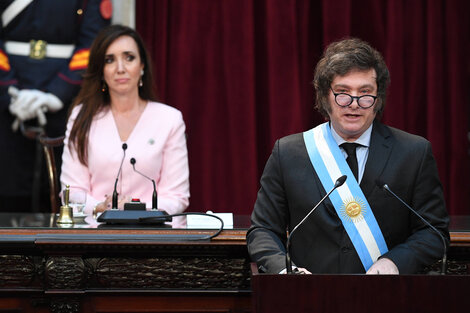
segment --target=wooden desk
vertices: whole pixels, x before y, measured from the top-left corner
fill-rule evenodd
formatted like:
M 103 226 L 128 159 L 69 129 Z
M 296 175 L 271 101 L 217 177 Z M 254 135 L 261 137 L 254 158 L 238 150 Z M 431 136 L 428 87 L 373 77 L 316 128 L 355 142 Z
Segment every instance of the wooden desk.
M 213 234 L 215 230 L 197 230 L 145 227 L 102 227 L 97 224 L 77 224 L 72 228 L 59 228 L 55 223 L 55 217 L 47 214 L 14 214 L 0 213 L 0 311 L 29 312 L 232 312 L 249 312 L 251 304 L 250 262 L 246 247 L 245 237 L 249 222 L 249 216 L 234 218 L 235 229 L 225 230 L 217 237 L 210 241 L 190 240 L 197 236 Z M 454 274 L 468 274 L 470 270 L 470 217 L 453 217 L 451 225 L 451 246 L 449 252 L 449 273 Z
M 250 310 L 250 285 L 249 262 L 245 241 L 247 223 L 240 229 L 225 230 L 211 241 L 195 239 L 212 234 L 217 230 L 196 230 L 147 227 L 116 227 L 100 229 L 96 227 L 82 228 L 78 224 L 73 228 L 58 228 L 52 215 L 14 215 L 0 214 L 0 221 L 11 219 L 19 225 L 25 222 L 26 226 L 0 228 L 0 311 L 7 310 L 18 312 L 200 312 L 208 311 L 219 312 L 246 312 Z

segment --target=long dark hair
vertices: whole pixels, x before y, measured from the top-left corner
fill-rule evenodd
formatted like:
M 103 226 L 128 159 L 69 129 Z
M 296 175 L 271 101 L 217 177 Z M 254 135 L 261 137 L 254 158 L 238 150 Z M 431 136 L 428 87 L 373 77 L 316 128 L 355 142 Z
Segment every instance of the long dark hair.
M 82 164 L 87 165 L 88 151 L 88 137 L 90 129 L 94 116 L 110 105 L 110 98 L 108 90 L 102 91 L 103 85 L 103 71 L 105 63 L 105 55 L 108 48 L 116 39 L 122 36 L 128 36 L 134 39 L 137 45 L 139 52 L 141 61 L 144 66 L 144 73 L 142 77 L 143 84 L 139 89 L 139 97 L 144 100 L 155 100 L 153 76 L 152 71 L 152 65 L 142 39 L 138 33 L 131 28 L 120 25 L 111 25 L 101 30 L 96 37 L 92 44 L 90 51 L 89 63 L 83 78 L 82 86 L 69 111 L 69 117 L 74 107 L 81 104 L 82 106 L 76 118 L 70 133 L 69 140 L 69 148 L 74 147 L 77 152 L 79 160 Z
M 328 100 L 331 84 L 335 77 L 339 75 L 344 75 L 353 69 L 368 70 L 373 68 L 376 72 L 377 94 L 378 100 L 374 108 L 378 118 L 380 118 L 385 107 L 386 99 L 386 90 L 390 82 L 390 74 L 383 58 L 381 54 L 366 42 L 356 38 L 349 38 L 330 44 L 325 51 L 323 56 L 316 66 L 313 84 L 316 91 L 316 108 L 324 117 L 328 118 L 331 108 Z

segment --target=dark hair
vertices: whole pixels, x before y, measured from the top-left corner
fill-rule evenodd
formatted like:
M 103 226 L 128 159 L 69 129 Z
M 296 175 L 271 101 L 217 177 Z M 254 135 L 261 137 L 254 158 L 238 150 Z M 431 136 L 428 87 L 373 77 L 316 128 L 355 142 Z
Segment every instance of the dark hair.
M 390 82 L 390 77 L 388 69 L 381 54 L 366 42 L 356 38 L 351 38 L 335 42 L 329 45 L 317 65 L 315 70 L 314 81 L 313 81 L 316 92 L 316 101 L 315 108 L 324 116 L 328 118 L 331 108 L 328 100 L 331 84 L 335 77 L 344 75 L 355 69 L 364 70 L 375 69 L 376 73 L 377 93 L 378 98 L 373 110 L 377 113 L 377 117 L 381 117 L 385 106 L 386 98 L 386 90 Z
M 108 90 L 102 91 L 104 82 L 103 77 L 103 71 L 105 63 L 105 55 L 108 48 L 117 38 L 124 36 L 128 36 L 134 39 L 138 48 L 141 61 L 144 67 L 144 73 L 142 77 L 143 84 L 139 89 L 139 97 L 144 100 L 155 100 L 153 85 L 152 65 L 142 39 L 138 33 L 131 28 L 120 25 L 112 25 L 102 29 L 97 35 L 92 44 L 90 50 L 89 63 L 83 78 L 82 86 L 69 111 L 69 117 L 74 107 L 81 104 L 82 106 L 76 118 L 70 133 L 69 140 L 69 147 L 74 147 L 77 152 L 79 160 L 82 164 L 87 165 L 88 149 L 88 138 L 89 132 L 94 116 L 110 105 L 110 98 Z

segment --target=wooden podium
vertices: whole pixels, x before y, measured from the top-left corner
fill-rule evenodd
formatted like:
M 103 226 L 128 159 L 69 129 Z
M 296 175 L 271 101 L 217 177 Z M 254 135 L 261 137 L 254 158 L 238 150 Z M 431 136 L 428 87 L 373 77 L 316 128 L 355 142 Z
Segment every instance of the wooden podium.
M 466 275 L 328 275 L 285 275 L 259 274 L 256 265 L 252 263 L 252 305 L 254 313 L 277 312 L 319 312 L 323 313 L 334 312 L 362 313 L 369 312 L 391 313 L 412 312 L 470 312 L 470 276 Z

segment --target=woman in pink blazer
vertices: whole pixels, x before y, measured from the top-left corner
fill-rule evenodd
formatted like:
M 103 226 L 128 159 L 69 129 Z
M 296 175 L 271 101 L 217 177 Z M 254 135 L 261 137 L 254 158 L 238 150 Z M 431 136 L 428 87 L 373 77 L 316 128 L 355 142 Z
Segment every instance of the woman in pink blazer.
M 62 188 L 66 185 L 83 188 L 88 193 L 84 213 L 89 214 L 103 211 L 111 207 L 111 198 L 121 162 L 124 159 L 117 186 L 120 210 L 131 198 L 138 198 L 151 209 L 153 186 L 149 180 L 134 171 L 130 159 L 135 159 L 135 169 L 154 180 L 157 186 L 158 196 L 158 208 L 166 211 L 171 214 L 184 212 L 189 203 L 189 173 L 184 123 L 181 112 L 164 104 L 154 101 L 152 72 L 147 53 L 141 38 L 133 29 L 118 25 L 112 25 L 102 30 L 97 36 L 91 48 L 88 68 L 84 78 L 82 88 L 73 105 L 68 121 L 62 162 L 61 179 Z M 123 143 L 126 147 L 124 157 Z

